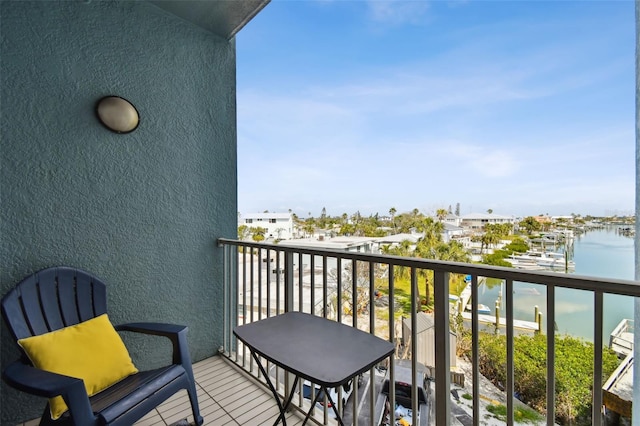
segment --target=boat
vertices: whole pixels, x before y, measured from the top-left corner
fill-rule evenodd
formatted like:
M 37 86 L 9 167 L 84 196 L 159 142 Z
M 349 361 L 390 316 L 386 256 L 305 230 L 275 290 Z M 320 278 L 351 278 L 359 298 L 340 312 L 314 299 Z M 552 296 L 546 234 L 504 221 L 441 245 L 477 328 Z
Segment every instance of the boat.
M 541 269 L 563 269 L 575 270 L 575 262 L 566 259 L 564 253 L 554 252 L 528 251 L 522 254 L 510 254 L 505 260 L 511 263 L 515 267 L 519 269 L 528 269 L 532 270 Z
M 539 296 L 541 293 L 536 288 L 532 287 L 529 287 L 521 289 L 517 292 L 530 295 Z
M 486 305 L 482 304 L 478 304 L 477 308 L 478 310 L 478 314 L 491 314 L 491 309 Z M 467 305 L 466 309 L 467 311 L 471 311 L 472 309 L 470 305 Z

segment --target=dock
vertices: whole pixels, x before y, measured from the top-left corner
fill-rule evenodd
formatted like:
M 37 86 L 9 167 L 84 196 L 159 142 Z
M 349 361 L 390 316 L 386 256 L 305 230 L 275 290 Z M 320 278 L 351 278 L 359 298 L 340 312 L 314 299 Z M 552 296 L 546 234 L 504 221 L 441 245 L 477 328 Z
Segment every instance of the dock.
M 458 309 L 464 320 L 470 322 L 472 319 L 472 312 L 466 310 L 467 307 L 471 298 L 471 282 L 469 281 L 459 296 Z M 513 321 L 514 329 L 529 332 L 535 332 L 540 331 L 540 324 L 536 322 L 514 319 Z M 496 315 L 488 314 L 478 314 L 478 319 L 480 324 L 496 327 Z M 502 317 L 498 317 L 498 327 L 506 327 L 506 318 Z M 485 279 L 484 277 L 480 277 L 478 284 L 479 285 L 483 283 Z
M 514 329 L 522 331 L 535 332 L 539 331 L 538 323 L 529 321 L 514 319 L 513 322 Z M 495 327 L 496 321 L 496 317 L 493 315 L 479 314 L 478 319 L 479 323 L 486 325 L 490 325 Z M 472 312 L 465 311 L 461 313 L 464 320 L 467 321 L 471 321 L 472 317 Z M 499 327 L 506 327 L 506 318 L 502 317 L 499 317 Z
M 631 418 L 632 411 L 633 391 L 633 354 L 629 354 L 622 362 L 603 386 L 603 403 L 607 412 L 607 417 L 612 415 L 608 412 L 613 412 L 622 417 Z
M 617 354 L 619 358 L 623 358 L 633 353 L 634 332 L 634 321 L 630 319 L 623 319 L 611 333 L 610 336 L 609 347 Z
M 603 403 L 606 409 L 607 416 L 614 418 L 618 416 L 627 418 L 631 418 L 633 395 L 633 368 L 634 321 L 630 319 L 623 319 L 613 331 L 610 336 L 609 347 L 623 360 L 616 370 L 612 374 L 603 386 Z

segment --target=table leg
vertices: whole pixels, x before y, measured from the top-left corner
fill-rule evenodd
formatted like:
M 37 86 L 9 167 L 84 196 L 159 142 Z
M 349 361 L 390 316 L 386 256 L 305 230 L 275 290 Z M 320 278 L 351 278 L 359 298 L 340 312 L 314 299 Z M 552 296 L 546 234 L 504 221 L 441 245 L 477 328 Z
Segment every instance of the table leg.
M 340 426 L 344 426 L 341 416 L 339 414 L 335 404 L 331 398 L 327 388 L 323 387 L 320 389 L 322 389 L 335 414 Z M 314 400 L 311 404 L 311 407 L 306 416 L 302 424 L 304 426 L 308 420 L 321 394 L 319 391 L 315 396 Z
M 280 413 L 273 426 L 276 426 L 282 417 L 283 426 L 286 426 L 286 410 L 293 398 L 295 392 L 293 391 L 296 387 L 299 378 L 296 374 L 293 384 L 292 389 L 284 405 L 283 405 L 277 392 L 267 372 L 262 365 L 259 358 L 255 352 L 251 350 L 251 354 L 261 372 L 265 378 L 267 384 L 273 395 L 276 400 Z M 338 412 L 335 403 L 331 398 L 327 388 L 323 387 L 320 389 L 322 389 L 335 414 L 340 426 L 344 426 L 342 419 Z M 302 426 L 304 426 L 308 420 L 321 394 L 319 391 L 315 396 L 310 408 L 305 417 Z
M 283 426 L 286 426 L 286 410 L 292 400 L 294 393 L 292 390 L 284 406 L 281 402 L 280 398 L 275 388 L 272 383 L 270 378 L 259 359 L 259 358 L 254 351 L 251 351 L 251 354 L 257 364 L 259 369 L 265 378 L 267 384 L 276 400 L 280 413 L 274 424 L 274 426 L 278 424 L 281 417 L 282 419 Z M 295 389 L 298 381 L 298 376 L 296 376 L 291 390 Z
M 332 407 L 340 426 L 344 426 L 344 424 L 342 420 L 342 417 L 340 416 L 336 407 L 336 403 L 335 403 L 331 400 L 330 395 L 327 390 L 326 388 L 325 390 L 325 394 L 326 394 L 329 401 L 330 403 L 331 401 L 331 407 Z M 343 405 L 343 411 L 345 407 Z

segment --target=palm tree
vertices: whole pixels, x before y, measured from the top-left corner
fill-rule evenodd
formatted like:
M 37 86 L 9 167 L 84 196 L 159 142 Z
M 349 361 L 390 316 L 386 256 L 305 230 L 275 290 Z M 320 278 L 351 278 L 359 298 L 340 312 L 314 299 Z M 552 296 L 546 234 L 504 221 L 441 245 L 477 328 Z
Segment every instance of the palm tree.
M 248 226 L 245 224 L 238 226 L 238 239 L 240 240 L 244 240 L 250 235 L 250 231 Z
M 307 221 L 306 221 L 303 227 L 304 233 L 305 231 L 305 236 L 307 236 L 312 237 L 314 233 L 315 229 L 315 224 L 313 223 L 314 222 L 309 220 Z
M 467 263 L 471 260 L 468 252 L 460 242 L 456 241 L 451 241 L 448 243 L 443 243 L 436 247 L 437 259 L 445 261 L 462 262 Z
M 428 217 L 423 220 L 421 224 L 421 230 L 424 234 L 422 238 L 418 241 L 414 252 L 416 257 L 431 259 L 437 259 L 437 253 L 436 248 L 441 244 L 443 244 L 442 233 L 444 229 L 444 225 L 440 222 L 435 222 L 432 218 Z M 426 305 L 430 305 L 431 303 L 429 286 L 432 279 L 433 272 L 429 270 L 419 270 L 419 275 L 423 278 L 425 283 L 425 301 Z M 420 301 L 419 289 L 417 297 Z
M 439 208 L 441 209 L 437 209 L 436 213 L 436 217 L 437 215 L 439 221 L 442 222 L 446 217 L 448 213 L 446 209 Z
M 261 227 L 254 227 L 250 229 L 252 233 L 252 239 L 257 242 L 262 242 L 265 238 L 266 229 Z
M 394 246 L 386 245 L 382 246 L 381 250 L 383 254 L 393 255 L 405 257 L 410 257 L 413 255 L 413 251 L 411 248 L 412 243 L 408 240 L 403 240 L 398 245 Z M 408 275 L 408 268 L 405 266 L 394 266 L 394 276 L 399 277 L 404 277 Z
M 423 251 L 424 250 L 430 249 L 434 247 L 439 243 L 442 242 L 442 234 L 444 230 L 444 225 L 440 222 L 435 222 L 431 217 L 427 217 L 422 220 L 418 225 L 419 231 L 424 234 L 422 238 L 418 242 L 418 247 L 422 247 Z M 431 257 L 425 257 L 428 258 L 433 258 Z
M 397 211 L 395 207 L 391 207 L 389 211 L 390 217 L 391 215 L 392 224 L 394 231 L 395 234 L 396 232 L 395 219 L 395 215 Z

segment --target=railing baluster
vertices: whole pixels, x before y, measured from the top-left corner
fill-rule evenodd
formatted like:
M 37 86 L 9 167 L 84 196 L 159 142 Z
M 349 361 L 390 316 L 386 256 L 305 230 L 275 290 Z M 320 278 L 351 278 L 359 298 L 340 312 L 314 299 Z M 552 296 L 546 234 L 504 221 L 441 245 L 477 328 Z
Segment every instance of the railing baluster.
M 411 272 L 411 330 L 410 341 L 411 361 L 412 377 L 416 377 L 417 365 L 417 323 L 417 312 L 419 311 L 421 302 L 419 297 L 418 282 L 418 273 L 416 269 L 412 267 Z M 411 386 L 411 408 L 413 413 L 417 413 L 418 404 L 417 385 L 416 381 L 412 379 Z M 437 329 L 436 331 L 436 341 L 438 341 Z M 393 418 L 393 409 L 392 412 L 392 420 Z
M 546 328 L 547 334 L 547 415 L 546 419 L 548 426 L 553 426 L 555 423 L 555 286 L 549 285 L 547 288 L 547 324 Z
M 373 262 L 369 262 L 369 321 L 370 333 L 375 335 L 375 265 Z
M 222 264 L 223 278 L 223 329 L 223 336 L 222 349 L 223 353 L 228 354 L 227 350 L 231 350 L 232 343 L 231 342 L 232 330 L 234 326 L 230 322 L 230 294 L 233 293 L 229 288 L 230 282 L 231 284 L 229 266 L 230 259 L 229 250 L 234 247 L 222 245 L 222 256 L 223 260 Z
M 473 413 L 473 422 L 474 426 L 478 426 L 480 421 L 480 384 L 479 361 L 479 323 L 477 310 L 478 304 L 478 276 L 473 274 L 471 282 L 472 289 L 471 290 L 472 314 L 471 318 L 472 334 L 472 357 L 471 361 L 472 365 Z M 461 307 L 464 311 L 464 306 Z
M 299 252 L 298 257 L 298 281 L 297 285 L 298 291 L 298 311 L 302 312 L 303 310 L 304 297 L 303 288 L 303 254 Z
M 246 253 L 247 247 L 243 245 L 242 258 L 242 268 L 243 272 L 242 277 L 242 304 L 243 308 L 242 315 L 243 316 L 242 323 L 245 324 L 246 322 L 246 316 L 247 296 L 246 298 L 247 290 L 247 271 L 246 262 L 247 264 L 246 257 L 247 259 Z
M 322 301 L 323 299 L 322 316 L 327 319 L 328 312 L 327 311 L 328 295 L 328 291 L 327 268 L 327 256 L 325 255 L 322 257 L 323 261 L 323 265 L 322 269 L 323 271 L 322 275 L 323 281 L 322 287 L 323 291 Z
M 310 312 L 312 315 L 316 315 L 315 310 L 315 255 L 310 256 L 310 299 Z
M 352 260 L 352 299 L 351 304 L 352 302 L 352 324 L 354 328 L 358 328 L 358 323 L 357 318 L 358 320 L 357 291 L 357 274 L 358 264 L 356 260 Z
M 277 255 L 279 256 L 276 256 L 276 315 L 280 315 L 280 300 L 282 296 L 280 292 L 280 274 L 277 273 L 280 269 L 280 254 Z M 271 266 L 268 267 L 271 268 Z
M 370 328 L 370 333 L 376 335 L 375 324 L 375 264 L 374 262 L 369 262 L 370 271 L 369 276 L 369 306 Z M 376 395 L 374 392 L 375 387 L 374 372 L 374 367 L 369 370 L 370 385 L 369 388 L 369 397 L 370 419 L 373 419 L 377 393 Z
M 234 322 L 237 323 L 238 321 L 238 290 L 240 285 L 239 278 L 239 264 L 238 247 L 232 246 L 233 251 L 229 254 L 233 253 L 234 258 L 233 263 L 235 265 L 235 269 L 236 275 L 230 281 L 230 285 L 231 285 L 230 289 L 235 296 L 230 299 L 234 305 L 230 307 L 231 313 L 234 317 Z M 231 346 L 234 350 L 236 363 L 238 362 L 239 352 L 239 342 L 235 338 L 234 340 L 235 344 Z
M 246 296 L 247 290 L 246 286 L 247 282 L 247 278 L 246 257 L 247 259 L 246 253 L 247 247 L 243 245 L 242 260 L 242 268 L 243 272 L 242 277 L 242 301 L 243 299 L 242 306 L 242 324 L 246 324 L 246 318 L 247 314 L 246 310 L 247 306 Z M 246 365 L 247 351 L 243 344 L 242 359 L 242 363 L 243 367 Z
M 250 290 L 251 322 L 256 321 L 256 300 L 255 296 L 256 292 L 255 288 L 257 283 L 258 289 L 258 294 L 260 293 L 261 275 L 261 267 L 260 263 L 261 257 L 261 249 L 256 249 L 251 251 L 250 257 L 251 263 L 250 267 L 251 275 Z M 259 310 L 260 300 L 258 297 L 258 309 L 257 318 L 260 319 L 260 312 Z M 258 369 L 256 373 L 258 379 L 261 375 L 261 369 L 257 366 Z M 260 357 L 258 362 L 262 363 L 262 359 Z M 256 266 L 256 256 L 257 258 L 257 269 Z M 251 357 L 252 361 L 253 357 Z
M 265 266 L 266 273 L 265 283 L 266 289 L 266 298 L 265 315 L 267 318 L 270 317 L 271 305 L 271 263 L 273 259 L 272 256 L 274 252 L 270 249 L 266 249 L 266 257 L 264 260 L 266 267 Z M 272 368 L 275 368 L 275 377 L 272 383 L 274 384 L 276 391 L 279 391 L 281 386 L 280 382 L 278 378 L 278 367 L 267 362 L 266 372 L 270 372 Z M 275 255 L 278 256 L 278 252 L 276 250 Z M 260 291 L 262 295 L 261 288 L 263 286 L 260 286 Z M 259 270 L 262 271 L 262 266 Z
M 254 317 L 255 303 L 254 293 L 255 283 L 255 279 L 254 275 L 255 271 L 255 252 L 253 248 L 249 253 L 250 267 L 249 266 L 250 275 L 249 290 L 250 300 L 249 304 L 250 308 L 250 313 L 249 315 L 250 319 L 250 323 L 255 321 Z
M 293 253 L 287 252 L 285 255 L 285 272 L 284 276 L 285 280 L 284 286 L 285 284 L 285 312 L 290 312 L 294 310 L 294 285 L 293 262 Z
M 437 403 L 436 412 L 436 424 L 446 426 L 450 424 L 451 399 L 449 394 L 450 390 L 450 362 L 449 358 L 451 347 L 450 349 L 449 330 L 450 330 L 448 304 L 449 288 L 449 273 L 442 270 L 434 270 L 434 299 L 435 307 L 434 311 L 435 321 L 435 341 L 439 343 L 435 345 L 435 350 L 436 368 L 435 377 L 436 399 Z
M 263 276 L 262 267 L 263 259 L 262 257 L 263 253 L 263 249 L 258 249 L 258 284 L 257 282 L 258 288 L 258 320 L 262 319 L 263 306 L 262 305 L 262 290 Z
M 389 329 L 390 327 L 389 337 L 390 341 L 396 344 L 396 353 L 397 351 L 397 341 L 395 337 L 395 316 L 394 318 L 395 310 L 395 273 L 393 264 L 389 264 Z M 394 353 L 388 363 L 388 371 L 390 379 L 393 381 L 395 377 L 395 363 L 394 361 L 397 355 Z M 395 407 L 395 386 L 391 386 L 389 390 L 389 399 L 390 407 Z M 373 420 L 377 421 L 380 419 L 375 419 Z M 392 417 L 390 423 L 393 421 Z
M 506 314 L 506 354 L 507 360 L 506 369 L 506 390 L 505 388 L 507 407 L 507 425 L 514 425 L 514 350 L 514 328 L 513 305 L 513 280 L 507 279 L 505 284 Z M 496 321 L 500 320 L 496 317 Z
M 338 322 L 342 322 L 342 296 L 341 298 L 342 292 L 342 258 L 338 257 L 336 261 L 337 265 L 337 275 L 336 292 L 337 302 L 336 300 L 337 320 Z
M 603 294 L 601 290 L 594 292 L 594 367 L 593 372 L 594 375 L 592 413 L 592 425 L 597 426 L 602 426 L 602 410 L 603 400 L 602 389 L 603 385 L 602 374 L 603 348 Z
M 266 285 L 266 297 L 267 301 L 266 312 L 266 318 L 271 316 L 271 273 L 270 274 L 271 268 L 271 263 L 273 259 L 271 256 L 273 251 L 269 250 L 267 252 L 267 265 L 266 270 L 267 268 Z M 278 256 L 278 252 L 275 252 L 276 256 Z
M 302 252 L 298 252 L 298 272 L 297 276 L 298 302 L 297 311 L 303 312 L 304 295 L 303 290 L 303 276 L 304 272 L 303 267 L 304 254 Z M 302 405 L 303 401 L 303 393 L 304 381 L 299 379 L 297 386 L 298 396 L 298 405 Z

